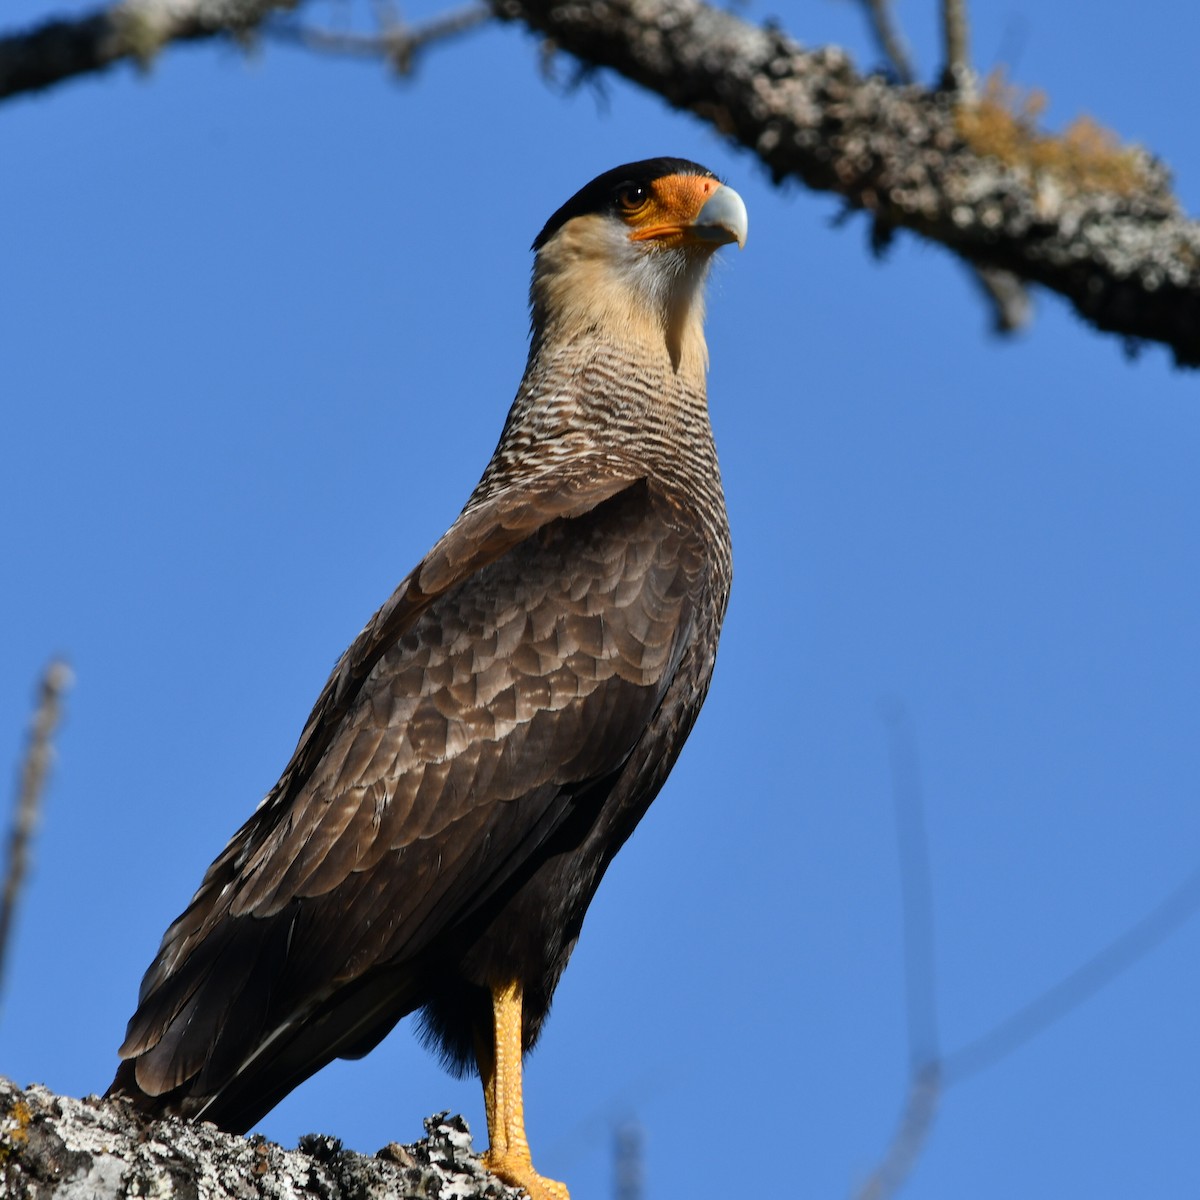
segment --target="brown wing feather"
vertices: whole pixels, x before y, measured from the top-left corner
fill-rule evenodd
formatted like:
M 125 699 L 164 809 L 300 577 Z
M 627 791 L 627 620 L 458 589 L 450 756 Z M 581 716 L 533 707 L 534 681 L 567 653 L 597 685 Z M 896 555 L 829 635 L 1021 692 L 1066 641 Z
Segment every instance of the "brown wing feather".
M 636 743 L 668 684 L 685 637 L 694 563 L 670 507 L 650 486 L 606 461 L 591 461 L 468 509 L 347 650 L 323 692 L 281 781 L 213 865 L 188 910 L 170 928 L 145 981 L 121 1056 L 134 1059 L 137 1085 L 152 1096 L 186 1085 L 209 1096 L 230 1082 L 270 1037 L 303 1022 L 339 988 L 345 989 L 382 965 L 410 961 L 473 911 L 536 855 L 566 814 L 575 790 L 616 770 Z M 301 1077 L 337 1053 L 341 1031 L 332 1031 Z

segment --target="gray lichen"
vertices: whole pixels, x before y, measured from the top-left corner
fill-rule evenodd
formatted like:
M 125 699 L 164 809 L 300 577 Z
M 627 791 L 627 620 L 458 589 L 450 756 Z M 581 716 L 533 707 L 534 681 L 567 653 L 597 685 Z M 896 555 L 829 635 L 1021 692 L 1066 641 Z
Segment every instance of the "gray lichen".
M 308 1134 L 292 1152 L 258 1137 L 248 1139 L 225 1134 L 212 1125 L 169 1119 L 152 1122 L 122 1103 L 90 1096 L 80 1100 L 59 1096 L 38 1085 L 23 1089 L 0 1077 L 0 1196 L 8 1200 L 337 1200 L 519 1200 L 522 1194 L 491 1177 L 472 1150 L 470 1132 L 462 1118 L 439 1114 L 425 1121 L 427 1138 L 409 1146 L 390 1145 L 372 1157 L 345 1150 L 336 1138 Z

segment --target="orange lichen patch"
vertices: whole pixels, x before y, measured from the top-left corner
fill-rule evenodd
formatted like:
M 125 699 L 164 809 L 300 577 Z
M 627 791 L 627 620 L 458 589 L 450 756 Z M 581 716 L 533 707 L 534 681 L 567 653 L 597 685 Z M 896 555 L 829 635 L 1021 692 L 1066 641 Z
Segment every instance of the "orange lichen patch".
M 18 1100 L 6 1112 L 0 1125 L 0 1163 L 4 1162 L 12 1153 L 24 1145 L 28 1140 L 28 1127 L 32 1122 L 33 1114 L 29 1105 L 24 1100 Z
M 954 117 L 958 133 L 977 153 L 994 157 L 1010 166 L 1048 174 L 1077 191 L 1106 191 L 1129 195 L 1150 185 L 1137 149 L 1122 145 L 1116 135 L 1085 115 L 1078 118 L 1060 135 L 1040 131 L 1037 124 L 1046 106 L 1046 95 L 1038 90 L 1024 91 L 1007 82 L 1001 69 L 989 75 L 981 98 L 959 106 Z

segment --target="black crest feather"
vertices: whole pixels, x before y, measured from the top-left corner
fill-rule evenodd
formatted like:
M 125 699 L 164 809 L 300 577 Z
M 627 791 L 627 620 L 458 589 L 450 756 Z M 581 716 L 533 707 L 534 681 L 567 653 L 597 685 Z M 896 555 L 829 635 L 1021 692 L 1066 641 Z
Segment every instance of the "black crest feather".
M 629 186 L 647 185 L 668 175 L 693 175 L 716 178 L 715 173 L 698 163 L 681 158 L 665 156 L 648 159 L 622 165 L 602 173 L 578 191 L 551 216 L 531 246 L 536 252 L 568 221 L 578 216 L 615 211 L 619 194 Z

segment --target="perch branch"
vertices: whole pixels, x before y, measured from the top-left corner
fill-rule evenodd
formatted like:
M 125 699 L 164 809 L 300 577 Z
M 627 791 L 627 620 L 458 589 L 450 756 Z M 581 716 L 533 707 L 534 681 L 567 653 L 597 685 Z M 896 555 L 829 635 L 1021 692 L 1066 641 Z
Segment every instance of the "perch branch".
M 463 1118 L 440 1114 L 425 1121 L 426 1139 L 408 1146 L 391 1144 L 372 1157 L 344 1150 L 338 1139 L 324 1135 L 305 1135 L 296 1150 L 285 1150 L 259 1136 L 247 1139 L 223 1133 L 212 1124 L 174 1119 L 151 1121 L 120 1102 L 90 1097 L 80 1100 L 57 1095 L 38 1085 L 23 1089 L 0 1077 L 0 1195 L 12 1200 L 127 1200 L 131 1197 L 202 1197 L 206 1200 L 244 1200 L 248 1197 L 318 1197 L 322 1200 L 363 1200 L 370 1197 L 409 1200 L 438 1196 L 470 1200 L 522 1200 L 524 1194 L 489 1175 L 471 1149 L 471 1137 Z

